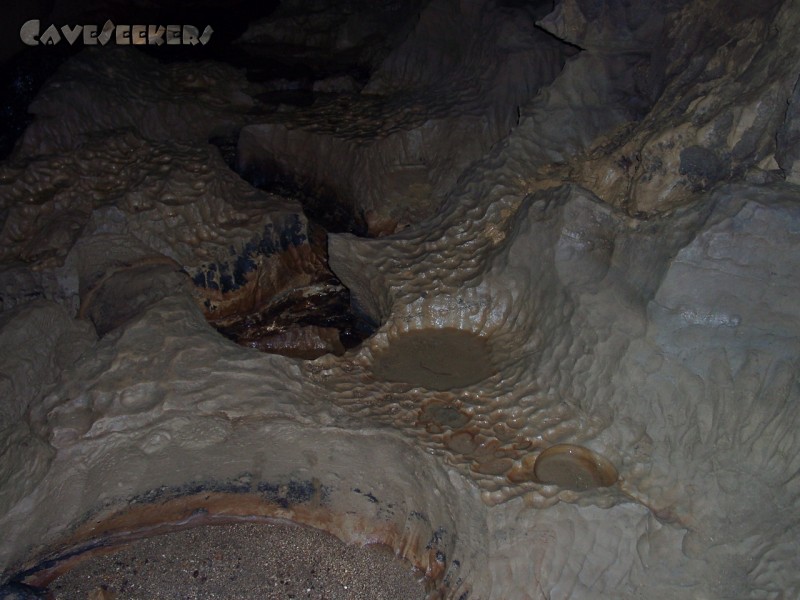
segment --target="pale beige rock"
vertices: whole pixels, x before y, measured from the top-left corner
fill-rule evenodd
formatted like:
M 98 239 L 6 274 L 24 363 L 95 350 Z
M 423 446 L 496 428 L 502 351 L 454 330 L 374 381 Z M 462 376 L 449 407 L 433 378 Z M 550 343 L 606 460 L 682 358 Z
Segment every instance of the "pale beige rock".
M 793 3 L 769 3 L 761 10 L 743 8 L 739 11 L 728 11 L 728 4 L 709 1 L 684 8 L 670 15 L 666 36 L 669 42 L 663 51 L 666 71 L 665 88 L 647 116 L 627 130 L 597 144 L 589 152 L 586 160 L 577 162 L 571 176 L 609 203 L 623 208 L 631 214 L 653 215 L 698 200 L 703 192 L 729 178 L 754 177 L 776 176 L 776 135 L 783 122 L 786 105 L 798 77 L 793 67 L 800 55 L 797 39 L 790 32 L 796 27 L 797 11 Z M 694 44 L 697 49 L 691 53 L 665 49 Z

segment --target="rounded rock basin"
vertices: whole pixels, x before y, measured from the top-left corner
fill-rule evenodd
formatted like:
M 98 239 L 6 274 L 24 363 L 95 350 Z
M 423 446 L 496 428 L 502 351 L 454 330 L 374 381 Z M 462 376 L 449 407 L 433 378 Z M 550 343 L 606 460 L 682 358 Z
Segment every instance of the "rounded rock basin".
M 447 390 L 464 387 L 483 381 L 494 374 L 489 343 L 486 338 L 471 332 L 453 328 L 425 329 L 407 332 L 391 340 L 389 346 L 376 354 L 373 366 L 373 374 L 376 379 L 392 382 L 407 383 L 416 386 L 436 390 Z
M 557 444 L 546 449 L 537 457 L 534 468 L 536 478 L 542 483 L 579 491 L 584 491 L 599 487 L 607 487 L 612 485 L 618 480 L 618 474 L 615 468 L 608 460 L 585 447 L 571 444 Z

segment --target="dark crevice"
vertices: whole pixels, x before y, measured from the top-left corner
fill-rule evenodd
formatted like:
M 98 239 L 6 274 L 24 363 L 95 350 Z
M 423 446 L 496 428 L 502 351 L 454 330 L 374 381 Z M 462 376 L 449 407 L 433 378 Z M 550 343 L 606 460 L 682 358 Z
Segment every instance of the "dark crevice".
M 587 51 L 587 49 L 577 44 L 564 39 L 555 34 L 541 26 L 537 22 L 533 25 L 536 29 L 544 33 L 548 36 L 556 40 L 567 47 L 575 51 L 575 54 Z
M 338 332 L 338 340 L 344 350 L 356 347 L 376 332 L 378 324 L 352 306 L 349 290 L 327 267 L 327 247 L 325 230 L 312 222 L 309 226 L 310 236 L 308 242 L 316 254 L 324 260 L 325 271 L 307 286 L 294 288 L 270 298 L 266 304 L 253 311 L 229 317 L 214 325 L 221 334 L 241 345 L 266 351 L 314 359 L 314 353 L 305 354 L 294 349 L 280 349 L 274 343 L 286 332 L 296 328 L 311 327 L 334 329 Z
M 363 215 L 355 211 L 332 190 L 324 186 L 300 181 L 276 166 L 262 167 L 258 169 L 247 169 L 240 175 L 253 186 L 276 195 L 293 198 L 299 201 L 308 220 L 322 227 L 329 233 L 348 233 L 361 237 L 368 237 L 369 233 L 367 224 Z
M 273 161 L 264 160 L 256 167 L 239 168 L 237 151 L 238 135 L 223 135 L 210 138 L 208 142 L 218 148 L 227 165 L 252 186 L 272 194 L 297 200 L 301 205 L 307 219 L 330 233 L 348 233 L 361 237 L 370 237 L 367 223 L 361 211 L 357 211 L 337 193 L 328 187 L 301 180 L 286 171 Z
M 231 170 L 236 171 L 238 135 L 218 135 L 210 138 L 209 143 L 217 147 L 224 161 Z
M 344 351 L 357 347 L 373 334 L 377 327 L 368 318 L 353 311 L 349 301 L 349 291 L 333 278 L 327 291 L 311 295 L 307 294 L 305 289 L 293 290 L 261 311 L 251 312 L 226 325 L 220 325 L 216 327 L 222 335 L 238 344 L 267 352 L 312 359 L 320 355 L 316 351 L 280 346 L 276 343 L 286 332 L 294 328 L 312 327 L 331 328 L 338 331 L 338 339 Z
M 241 345 L 307 358 L 295 349 L 280 348 L 281 339 L 304 327 L 338 331 L 339 351 L 356 347 L 375 332 L 378 325 L 351 303 L 350 292 L 328 268 L 327 233 L 348 233 L 363 237 L 369 235 L 366 219 L 347 199 L 328 187 L 302 179 L 287 171 L 273 160 L 265 160 L 256 166 L 240 169 L 237 153 L 238 137 L 238 132 L 211 138 L 209 142 L 217 147 L 227 165 L 251 185 L 268 193 L 298 201 L 308 222 L 309 246 L 323 264 L 311 283 L 275 293 L 257 308 L 246 313 L 228 316 L 213 324 L 222 334 Z M 288 107 L 301 108 L 311 106 L 323 94 L 314 90 L 315 82 L 331 77 L 347 75 L 358 89 L 366 84 L 377 61 L 375 52 L 365 52 L 365 45 L 382 40 L 363 40 L 354 47 L 330 53 L 316 47 L 270 42 L 265 44 L 240 42 L 225 44 L 225 55 L 215 58 L 244 69 L 248 80 L 262 84 L 265 89 L 255 97 L 262 110 L 273 111 Z
M 269 193 L 299 201 L 308 222 L 308 243 L 314 256 L 318 256 L 323 263 L 323 271 L 308 285 L 287 290 L 270 298 L 266 303 L 247 313 L 232 315 L 213 323 L 220 333 L 239 344 L 269 352 L 281 353 L 304 358 L 315 358 L 314 353 L 306 355 L 294 349 L 278 348 L 277 341 L 292 329 L 308 327 L 337 330 L 339 343 L 344 350 L 356 347 L 373 334 L 379 325 L 355 307 L 351 301 L 349 290 L 328 268 L 327 232 L 345 232 L 363 236 L 368 234 L 365 220 L 342 202 L 330 191 L 301 184 L 294 178 L 276 166 L 268 167 L 262 166 L 257 169 L 250 169 L 239 174 L 252 185 Z M 230 169 L 237 170 L 237 135 L 211 137 L 208 141 L 217 147 Z

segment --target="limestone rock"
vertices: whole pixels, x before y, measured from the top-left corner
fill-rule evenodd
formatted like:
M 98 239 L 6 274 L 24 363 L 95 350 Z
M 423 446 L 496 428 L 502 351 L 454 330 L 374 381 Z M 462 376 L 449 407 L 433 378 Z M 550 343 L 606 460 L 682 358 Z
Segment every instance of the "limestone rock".
M 359 95 L 317 101 L 312 107 L 244 127 L 239 142 L 239 169 L 257 182 L 260 172 L 288 172 L 306 186 L 316 190 L 327 190 L 367 221 L 371 234 L 386 234 L 436 214 L 445 195 L 468 166 L 502 138 L 518 123 L 518 108 L 553 79 L 572 50 L 534 28 L 534 16 L 522 7 L 497 10 L 485 2 L 460 10 L 452 23 L 449 2 L 436 0 L 425 8 L 412 34 L 389 55 Z
M 144 138 L 160 142 L 203 143 L 214 135 L 221 135 L 238 129 L 245 122 L 245 113 L 255 105 L 249 87 L 241 72 L 220 63 L 205 63 L 198 67 L 177 63 L 164 65 L 140 52 L 132 52 L 111 46 L 85 49 L 79 56 L 65 63 L 45 85 L 29 109 L 36 116 L 34 123 L 26 130 L 15 151 L 24 157 L 73 149 L 84 141 L 86 136 L 100 131 L 133 128 Z
M 167 294 L 189 291 L 188 282 L 194 282 L 194 293 L 211 321 L 222 325 L 267 311 L 275 298 L 332 279 L 320 241 L 313 242 L 299 202 L 254 190 L 227 168 L 210 145 L 197 149 L 184 145 L 147 142 L 133 132 L 116 130 L 92 135 L 75 151 L 23 160 L 7 165 L 5 174 L 10 183 L 4 187 L 4 205 L 9 210 L 2 231 L 4 260 L 17 266 L 5 270 L 2 277 L 10 291 L 7 306 L 12 307 L 21 293 L 65 295 L 44 287 L 50 279 L 74 278 L 79 283 L 80 315 L 92 318 L 100 333 L 106 333 Z M 42 275 L 21 289 L 10 290 L 28 272 L 51 274 Z
M 65 369 L 69 369 L 85 352 L 90 352 L 96 338 L 90 326 L 73 320 L 62 307 L 43 300 L 37 300 L 3 313 L 0 319 L 0 466 L 0 509 L 5 513 L 34 488 L 45 475 L 53 458 L 53 450 L 35 421 L 30 418 L 31 411 L 35 411 Z M 18 467 L 23 463 L 28 465 L 22 471 Z
M 796 38 L 789 33 L 797 16 L 789 4 L 771 3 L 757 13 L 745 9 L 730 11 L 714 2 L 685 6 L 671 14 L 664 46 L 652 50 L 654 58 L 660 58 L 664 67 L 663 91 L 647 116 L 639 122 L 595 144 L 585 160 L 577 163 L 573 176 L 609 203 L 624 207 L 629 213 L 648 215 L 667 211 L 698 199 L 700 193 L 727 179 L 774 175 L 779 165 L 776 161 L 776 135 L 783 121 L 786 104 L 796 80 L 796 75 L 790 65 L 795 64 L 799 50 Z M 785 28 L 774 28 L 775 21 L 785 24 Z

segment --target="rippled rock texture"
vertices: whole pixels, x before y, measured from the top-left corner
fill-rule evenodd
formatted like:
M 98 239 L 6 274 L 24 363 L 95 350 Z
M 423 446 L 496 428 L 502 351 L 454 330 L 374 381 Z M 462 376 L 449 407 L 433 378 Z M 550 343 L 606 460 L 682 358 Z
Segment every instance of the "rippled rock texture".
M 133 50 L 86 51 L 68 61 L 30 107 L 36 118 L 0 171 L 2 211 L 0 378 L 3 394 L 0 565 L 32 584 L 39 568 L 130 530 L 204 514 L 277 516 L 324 528 L 349 542 L 385 542 L 428 574 L 432 599 L 767 598 L 799 595 L 800 408 L 800 192 L 797 186 L 797 1 L 767 2 L 757 10 L 710 0 L 696 3 L 563 0 L 552 6 L 432 0 L 402 12 L 392 2 L 358 19 L 357 3 L 318 3 L 306 14 L 293 2 L 249 30 L 242 42 L 301 57 L 334 56 L 300 78 L 260 80 L 221 63 L 160 63 Z M 360 227 L 327 232 L 311 213 L 328 202 Z M 369 49 L 368 36 L 385 30 L 392 14 L 400 33 Z M 302 89 L 305 99 L 275 93 Z

